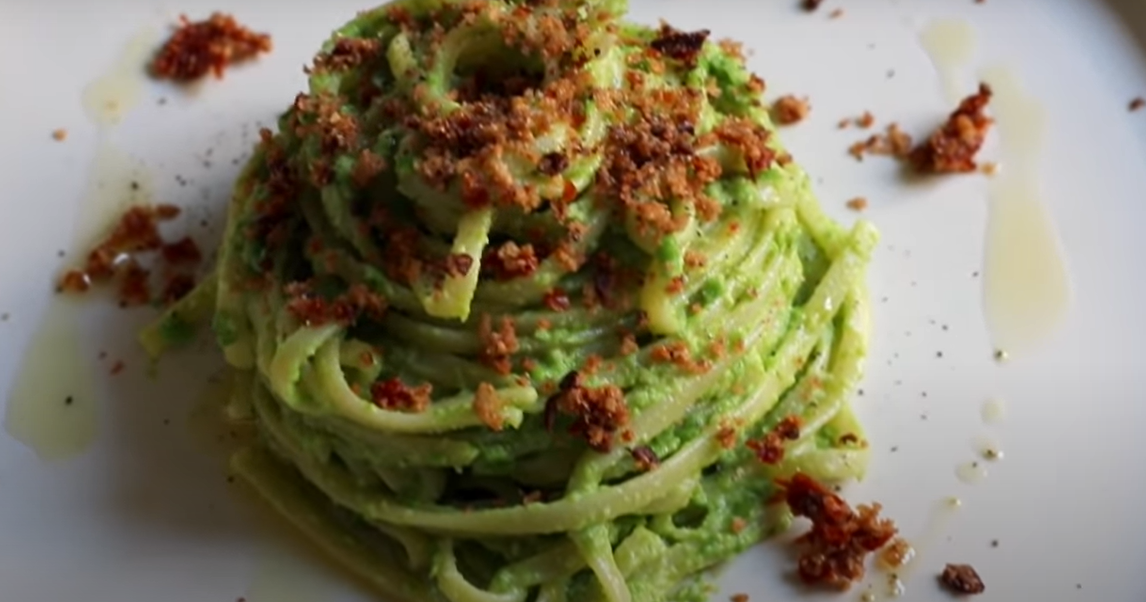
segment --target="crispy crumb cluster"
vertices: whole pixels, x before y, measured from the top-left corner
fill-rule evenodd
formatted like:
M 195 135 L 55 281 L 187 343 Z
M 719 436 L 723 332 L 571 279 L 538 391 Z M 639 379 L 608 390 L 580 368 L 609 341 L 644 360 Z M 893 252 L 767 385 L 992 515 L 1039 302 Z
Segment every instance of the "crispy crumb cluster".
M 253 58 L 261 53 L 269 52 L 272 47 L 271 37 L 264 33 L 255 33 L 237 22 L 231 15 L 216 12 L 204 21 L 192 22 L 185 16 L 181 16 L 179 25 L 154 58 L 151 67 L 152 74 L 157 77 L 183 82 L 193 81 L 211 73 L 220 79 L 228 66 Z
M 193 272 L 203 257 L 197 245 L 190 237 L 184 237 L 172 242 L 165 240 L 159 230 L 160 223 L 172 220 L 182 212 L 178 206 L 166 204 L 151 206 L 133 206 L 123 213 L 112 231 L 89 252 L 82 267 L 69 270 L 61 277 L 57 285 L 57 292 L 82 293 L 99 284 L 116 282 L 120 306 L 125 307 L 143 305 L 156 301 L 168 304 L 175 302 L 194 288 Z M 158 268 L 161 278 L 159 293 L 153 292 L 151 272 L 143 263 L 156 254 L 154 266 Z
M 812 520 L 811 530 L 800 537 L 796 542 L 802 549 L 798 564 L 798 571 L 802 580 L 811 584 L 821 584 L 843 589 L 862 579 L 865 573 L 864 562 L 867 555 L 883 547 L 896 535 L 897 529 L 891 520 L 879 518 L 880 504 L 860 505 L 855 511 L 840 497 L 806 475 L 797 472 L 791 479 L 781 482 L 786 502 L 794 514 Z
M 797 416 L 787 416 L 782 419 L 767 433 L 760 439 L 751 440 L 746 444 L 755 454 L 758 460 L 766 464 L 776 465 L 784 459 L 785 445 L 789 442 L 799 439 L 800 435 L 801 419 Z
M 911 152 L 908 158 L 916 170 L 925 173 L 962 173 L 975 171 L 978 167 L 975 161 L 975 156 L 984 143 L 987 134 L 994 121 L 984 113 L 993 93 L 987 84 L 980 84 L 978 92 L 964 99 L 956 110 L 952 112 L 945 124 Z
M 628 407 L 625 402 L 624 395 L 620 388 L 614 385 L 591 387 L 584 384 L 584 378 L 580 372 L 571 372 L 562 379 L 558 392 L 548 399 L 545 412 L 547 427 L 552 430 L 558 414 L 570 415 L 574 420 L 569 432 L 583 437 L 592 449 L 603 452 L 609 451 L 613 445 L 615 434 L 628 425 L 630 416 Z

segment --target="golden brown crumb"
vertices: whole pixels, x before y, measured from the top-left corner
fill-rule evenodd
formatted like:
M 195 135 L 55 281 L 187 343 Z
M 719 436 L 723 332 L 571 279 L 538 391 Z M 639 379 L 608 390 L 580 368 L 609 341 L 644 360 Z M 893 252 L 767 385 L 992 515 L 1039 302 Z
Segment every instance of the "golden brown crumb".
M 179 215 L 180 209 L 174 205 L 133 206 L 123 214 L 113 230 L 89 252 L 82 267 L 67 271 L 57 284 L 57 292 L 82 293 L 97 284 L 118 281 L 118 294 L 120 306 L 125 307 L 147 304 L 155 298 L 150 287 L 150 272 L 139 263 L 141 256 L 158 251 L 162 262 L 164 283 L 159 299 L 170 302 L 186 294 L 194 285 L 194 278 L 183 270 L 196 264 L 201 258 L 198 247 L 189 237 L 172 243 L 165 243 L 159 232 L 159 223 L 170 220 Z
M 706 360 L 695 361 L 692 357 L 689 348 L 683 341 L 674 341 L 658 345 L 652 349 L 650 356 L 651 360 L 658 363 L 670 363 L 688 372 L 696 374 L 705 372 L 711 368 L 711 363 Z
M 978 167 L 974 159 L 994 121 L 983 113 L 993 94 L 988 84 L 980 84 L 978 92 L 964 99 L 944 124 L 925 141 L 911 152 L 909 159 L 916 170 L 922 173 L 962 173 L 975 171 Z
M 382 409 L 419 413 L 425 411 L 429 407 L 431 400 L 432 385 L 427 383 L 414 387 L 410 387 L 397 378 L 392 378 L 373 383 L 370 390 L 373 403 Z
M 363 149 L 359 154 L 351 178 L 354 185 L 360 188 L 364 188 L 378 175 L 385 170 L 387 165 L 385 159 L 368 149 Z
M 737 593 L 730 596 L 730 602 L 750 602 L 750 596 L 745 593 Z
M 763 463 L 773 465 L 777 464 L 783 459 L 787 442 L 797 440 L 800 436 L 801 421 L 799 417 L 791 415 L 785 417 L 760 439 L 747 441 L 747 446 L 754 451 L 758 459 Z
M 1139 96 L 1131 100 L 1128 107 L 1129 111 L 1133 112 L 1141 109 L 1146 106 L 1146 101 L 1143 97 Z
M 838 19 L 844 15 L 844 10 L 841 8 L 837 8 L 829 13 L 829 18 L 834 19 Z
M 710 32 L 709 30 L 701 30 L 693 32 L 684 32 L 673 28 L 666 23 L 662 22 L 656 38 L 651 42 L 650 47 L 663 55 L 679 61 L 689 66 L 693 66 Z
M 905 158 L 912 152 L 912 138 L 899 127 L 898 123 L 893 122 L 888 125 L 884 134 L 874 134 L 863 140 L 855 142 L 849 148 L 847 152 L 861 162 L 866 154 L 890 156 L 898 158 Z
M 485 382 L 478 384 L 475 394 L 473 404 L 474 411 L 481 421 L 492 430 L 497 431 L 503 430 L 504 422 L 501 411 L 502 407 L 502 402 L 493 386 Z
M 862 115 L 855 120 L 856 125 L 862 128 L 866 129 L 871 127 L 875 123 L 875 119 L 873 115 L 870 111 L 865 111 Z
M 317 294 L 310 282 L 292 282 L 283 287 L 287 297 L 286 308 L 298 321 L 307 326 L 318 326 L 331 323 L 347 325 L 353 324 L 364 314 L 376 319 L 380 319 L 388 306 L 385 298 L 361 283 L 352 284 L 345 292 L 331 298 Z
M 837 124 L 837 129 L 844 129 L 848 128 L 851 124 L 852 120 L 848 118 L 844 118 L 839 120 Z
M 848 588 L 852 582 L 861 580 L 865 574 L 864 561 L 868 554 L 881 548 L 897 534 L 897 529 L 891 520 L 879 518 L 881 504 L 861 505 L 854 511 L 844 500 L 804 473 L 796 473 L 791 479 L 779 481 L 785 500 L 793 514 L 812 520 L 812 528 L 795 542 L 803 548 L 798 563 L 798 571 L 803 582 L 811 584 L 822 584 L 842 589 Z
M 985 586 L 974 568 L 966 564 L 947 564 L 939 578 L 941 583 L 951 592 L 958 594 L 976 595 L 985 591 Z
M 348 37 L 342 37 L 335 41 L 330 51 L 316 56 L 312 73 L 345 71 L 363 64 L 380 56 L 382 50 L 380 40 Z
M 185 16 L 180 16 L 180 25 L 156 55 L 151 65 L 151 73 L 157 77 L 185 82 L 197 79 L 212 71 L 217 78 L 222 77 L 227 66 L 249 59 L 271 50 L 272 44 L 269 34 L 256 33 L 240 25 L 231 15 L 215 12 L 206 21 L 192 22 Z
M 868 206 L 868 202 L 866 198 L 862 197 L 856 197 L 851 199 L 846 202 L 846 206 L 850 209 L 854 211 L 861 211 L 865 210 Z
M 571 433 L 584 437 L 592 449 L 601 452 L 608 452 L 612 447 L 614 435 L 628 425 L 630 418 L 629 409 L 625 402 L 623 391 L 615 385 L 606 385 L 598 387 L 590 387 L 584 384 L 584 380 L 580 373 L 574 371 L 566 375 L 562 380 L 558 391 L 547 400 L 545 411 L 545 422 L 547 429 L 552 430 L 558 413 L 573 416 L 574 422 L 569 429 Z
M 659 466 L 660 462 L 659 458 L 653 450 L 647 446 L 642 445 L 632 449 L 630 453 L 635 462 L 638 469 L 642 472 L 647 472 L 654 469 Z
M 61 128 L 55 130 L 51 133 L 52 137 L 55 141 L 62 141 L 66 140 L 68 133 L 66 129 Z
M 719 428 L 716 434 L 716 439 L 723 449 L 732 449 L 736 444 L 738 437 L 738 430 L 733 424 L 722 424 Z
M 999 172 L 1000 168 L 999 163 L 991 161 L 993 162 L 984 162 L 980 167 L 980 171 L 986 175 L 990 176 L 994 176 Z
M 630 333 L 623 335 L 620 351 L 622 355 L 630 355 L 637 352 L 639 348 L 634 335 Z
M 774 102 L 772 109 L 772 114 L 779 125 L 789 125 L 797 123 L 804 119 L 810 113 L 810 106 L 806 98 L 802 99 L 798 98 L 793 95 L 783 95 Z
M 557 312 L 563 312 L 568 310 L 571 306 L 571 302 L 567 294 L 562 289 L 556 288 L 547 292 L 543 298 L 543 302 L 546 307 L 552 311 Z
M 509 374 L 511 370 L 510 356 L 518 351 L 519 345 L 514 324 L 508 316 L 502 316 L 499 328 L 494 329 L 492 318 L 489 314 L 483 314 L 479 326 L 479 335 L 483 344 L 481 356 L 485 363 L 502 374 Z
M 486 253 L 482 263 L 483 271 L 493 276 L 495 280 L 503 281 L 531 275 L 540 267 L 540 261 L 532 244 L 519 245 L 512 241 L 508 241 L 495 249 L 491 249 Z

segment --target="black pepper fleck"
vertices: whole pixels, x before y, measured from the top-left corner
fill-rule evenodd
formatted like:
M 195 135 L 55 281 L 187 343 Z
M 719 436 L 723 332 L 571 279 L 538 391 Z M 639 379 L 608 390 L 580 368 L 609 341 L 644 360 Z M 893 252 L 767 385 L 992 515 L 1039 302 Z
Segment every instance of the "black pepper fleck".
M 937 351 L 936 353 L 936 357 L 939 358 L 943 358 L 943 352 L 941 351 Z
M 140 189 L 140 185 L 138 181 L 132 181 L 130 184 L 130 188 L 134 191 L 136 191 Z
M 893 69 L 889 69 L 887 72 L 887 78 L 890 79 L 895 77 L 896 73 L 897 72 Z
M 61 258 L 65 257 L 66 254 L 64 250 L 58 250 L 57 252 L 57 256 Z
M 978 278 L 981 272 L 975 271 L 972 273 L 972 277 L 974 278 Z
M 65 399 L 65 405 L 72 405 L 74 401 L 74 400 L 73 396 L 68 395 Z
M 899 447 L 898 446 L 894 446 L 890 448 L 891 453 L 895 453 L 898 451 Z
M 995 548 L 999 547 L 999 540 L 996 539 L 991 541 L 991 547 Z

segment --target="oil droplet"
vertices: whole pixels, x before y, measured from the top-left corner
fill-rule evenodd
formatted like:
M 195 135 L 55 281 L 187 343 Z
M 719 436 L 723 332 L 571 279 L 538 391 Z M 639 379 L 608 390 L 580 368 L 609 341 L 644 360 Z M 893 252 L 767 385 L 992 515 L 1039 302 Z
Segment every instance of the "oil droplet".
M 142 95 L 147 59 L 158 38 L 158 33 L 153 27 L 138 33 L 132 37 L 117 57 L 113 65 L 106 73 L 89 83 L 82 92 L 83 105 L 89 117 L 97 124 L 107 126 L 119 124 L 130 110 L 137 104 Z
M 964 70 L 973 58 L 975 50 L 975 34 L 970 22 L 958 19 L 946 19 L 931 22 L 920 35 L 920 41 L 938 72 L 948 100 L 955 103 L 967 93 L 969 87 L 966 83 Z
M 891 598 L 898 598 L 902 596 L 907 592 L 903 580 L 896 574 L 890 574 L 887 582 L 888 590 L 888 596 Z
M 987 323 L 995 346 L 1010 353 L 1027 350 L 1050 335 L 1062 321 L 1070 304 L 1069 276 L 1052 219 L 1041 200 L 1038 181 L 1038 158 L 1046 131 L 1046 111 L 1040 103 L 1026 94 L 1014 73 L 1004 68 L 993 68 L 984 72 L 983 78 L 994 90 L 992 109 L 998 123 L 1007 170 L 991 182 L 984 271 L 984 303 Z
M 986 479 L 988 472 L 986 467 L 982 461 L 973 461 L 961 464 L 956 469 L 956 476 L 964 483 L 971 485 L 976 485 L 981 483 Z
M 1004 402 L 998 399 L 990 399 L 983 404 L 981 411 L 981 417 L 984 424 L 992 425 L 1001 423 L 1005 417 L 1005 406 Z
M 993 462 L 1002 460 L 1004 456 L 1002 449 L 994 440 L 986 437 L 977 437 L 973 444 L 975 451 L 982 459 Z
M 79 207 L 78 227 L 73 242 L 75 248 L 82 250 L 81 256 L 86 256 L 87 250 L 93 247 L 99 239 L 107 233 L 114 223 L 130 206 L 150 204 L 154 195 L 154 185 L 150 172 L 141 160 L 129 155 L 114 145 L 105 134 L 101 133 L 89 171 L 88 182 L 83 203 Z
M 957 514 L 962 503 L 960 499 L 953 496 L 934 501 L 927 522 L 921 532 L 915 537 L 911 538 L 910 551 L 904 555 L 905 559 L 899 567 L 894 568 L 892 573 L 885 573 L 890 578 L 894 577 L 901 585 L 909 581 L 920 566 L 926 566 L 921 560 L 939 541 L 947 533 L 950 522 Z M 866 594 L 870 592 L 873 600 L 879 598 L 872 581 L 868 581 Z M 902 590 L 897 594 L 894 589 L 889 593 L 893 596 L 902 595 Z M 877 564 L 880 569 L 891 570 L 888 566 Z
M 4 421 L 5 430 L 13 437 L 30 448 L 43 460 L 62 460 L 77 456 L 87 450 L 97 437 L 99 422 L 98 408 L 89 362 L 82 357 L 79 329 L 79 303 L 73 299 L 54 296 L 38 328 L 25 352 L 15 383 L 10 391 Z

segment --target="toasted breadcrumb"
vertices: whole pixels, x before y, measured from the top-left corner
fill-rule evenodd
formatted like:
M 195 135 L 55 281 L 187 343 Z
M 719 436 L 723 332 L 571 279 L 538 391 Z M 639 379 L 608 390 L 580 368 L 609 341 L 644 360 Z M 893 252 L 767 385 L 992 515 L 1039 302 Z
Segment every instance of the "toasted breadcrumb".
M 847 201 L 846 204 L 847 208 L 857 212 L 865 210 L 868 206 L 868 202 L 866 198 L 862 197 L 856 197 Z
M 802 99 L 798 98 L 793 95 L 783 95 L 774 102 L 772 109 L 772 113 L 777 122 L 782 125 L 789 125 L 797 123 L 803 120 L 810 113 L 810 106 L 806 98 Z
M 61 128 L 54 130 L 51 134 L 53 140 L 62 142 L 67 139 L 68 133 L 66 129 Z
M 985 586 L 977 572 L 971 565 L 963 564 L 947 564 L 939 578 L 943 586 L 953 593 L 968 595 L 975 595 L 985 592 Z
M 475 393 L 473 405 L 475 413 L 484 424 L 494 431 L 501 431 L 504 425 L 504 420 L 501 412 L 502 402 L 493 386 L 483 381 L 478 386 Z
M 883 547 L 898 533 L 893 521 L 879 517 L 881 504 L 859 505 L 855 511 L 840 497 L 804 473 L 796 473 L 791 479 L 778 481 L 783 490 L 785 501 L 796 516 L 806 517 L 812 521 L 811 529 L 795 541 L 802 549 L 798 564 L 798 572 L 803 581 L 810 584 L 821 584 L 845 590 L 854 582 L 860 581 L 865 573 L 864 561 L 867 555 Z
M 983 145 L 987 134 L 994 121 L 984 113 L 992 95 L 991 87 L 984 83 L 979 86 L 978 92 L 964 99 L 943 125 L 910 153 L 909 159 L 915 169 L 922 173 L 963 173 L 975 171 L 978 167 L 975 161 L 975 156 Z
M 256 33 L 238 23 L 231 15 L 215 12 L 205 21 L 192 22 L 185 16 L 180 16 L 180 25 L 157 53 L 151 65 L 153 76 L 184 82 L 199 79 L 210 72 L 220 79 L 228 66 L 254 57 L 261 53 L 269 52 L 272 47 L 271 37 L 264 33 Z

